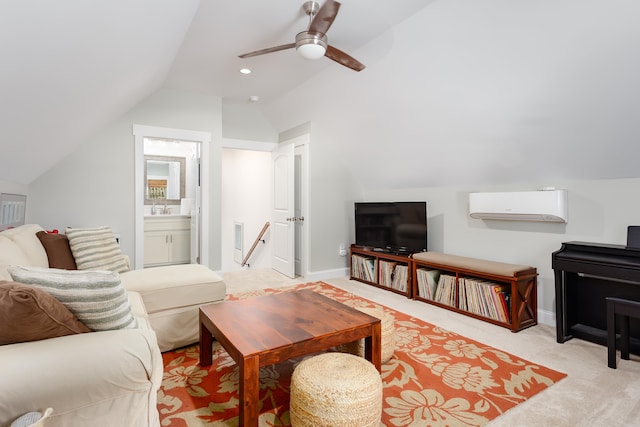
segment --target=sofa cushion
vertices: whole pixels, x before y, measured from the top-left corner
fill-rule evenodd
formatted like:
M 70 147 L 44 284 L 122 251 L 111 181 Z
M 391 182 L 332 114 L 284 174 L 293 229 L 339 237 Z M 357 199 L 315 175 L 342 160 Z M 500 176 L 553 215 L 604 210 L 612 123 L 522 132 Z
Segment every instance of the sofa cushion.
M 48 261 L 46 253 L 42 245 L 36 235 L 37 231 L 43 231 L 42 227 L 36 224 L 26 224 L 15 228 L 2 231 L 0 234 L 12 240 L 20 249 L 26 257 L 28 261 L 27 265 L 35 267 L 42 267 L 44 268 L 48 266 Z
M 207 267 L 199 264 L 184 264 L 155 267 L 129 271 L 121 275 L 123 286 L 128 290 L 138 291 L 142 296 L 147 310 L 150 315 L 160 311 L 182 307 L 194 306 L 224 300 L 226 296 L 226 285 L 218 275 Z
M 516 277 L 521 273 L 529 273 L 534 267 L 524 265 L 520 265 L 459 256 L 430 251 L 428 252 L 422 252 L 414 254 L 413 258 L 420 261 L 430 262 L 436 264 L 474 271 L 488 273 L 494 275 L 509 277 Z
M 6 280 L 11 281 L 12 279 L 10 274 L 8 273 L 7 268 L 11 265 L 29 265 L 29 262 L 26 256 L 15 242 L 0 233 L 0 255 L 0 280 Z
M 107 270 L 117 272 L 124 272 L 129 270 L 127 259 L 123 254 L 110 227 L 104 226 L 95 228 L 67 228 L 65 232 L 68 238 L 71 251 L 75 259 L 78 270 Z
M 36 235 L 42 244 L 47 254 L 49 265 L 50 268 L 54 268 L 70 270 L 76 270 L 77 268 L 74 257 L 71 251 L 67 236 L 63 234 L 53 233 L 48 233 L 44 231 L 40 231 L 36 233 Z
M 94 331 L 99 331 L 137 327 L 137 323 L 132 313 L 130 303 L 124 288 L 117 273 L 108 271 L 91 271 L 31 268 L 12 266 L 7 269 L 14 280 L 37 287 L 51 294 L 61 302 L 87 326 Z
M 80 333 L 92 332 L 85 325 L 58 300 L 46 292 L 32 286 L 17 282 L 0 281 L 0 345 L 39 340 Z
M 11 265 L 18 265 L 44 267 L 48 267 L 48 261 L 46 253 L 42 245 L 36 236 L 36 232 L 43 230 L 40 226 L 33 224 L 28 224 L 0 232 L 0 280 L 6 280 L 11 281 L 12 279 L 6 268 Z

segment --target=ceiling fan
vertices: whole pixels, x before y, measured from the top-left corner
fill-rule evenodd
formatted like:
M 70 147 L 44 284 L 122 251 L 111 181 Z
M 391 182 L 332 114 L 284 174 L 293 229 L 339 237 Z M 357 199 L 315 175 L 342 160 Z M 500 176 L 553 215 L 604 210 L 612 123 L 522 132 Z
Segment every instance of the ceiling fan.
M 304 57 L 310 59 L 317 59 L 325 56 L 338 63 L 356 71 L 360 71 L 364 69 L 364 65 L 349 55 L 338 49 L 328 44 L 326 34 L 335 19 L 341 4 L 333 0 L 328 0 L 320 7 L 316 1 L 306 1 L 302 6 L 304 11 L 309 17 L 309 25 L 307 30 L 301 32 L 296 35 L 295 42 L 255 51 L 239 55 L 240 58 L 246 58 L 293 48 Z

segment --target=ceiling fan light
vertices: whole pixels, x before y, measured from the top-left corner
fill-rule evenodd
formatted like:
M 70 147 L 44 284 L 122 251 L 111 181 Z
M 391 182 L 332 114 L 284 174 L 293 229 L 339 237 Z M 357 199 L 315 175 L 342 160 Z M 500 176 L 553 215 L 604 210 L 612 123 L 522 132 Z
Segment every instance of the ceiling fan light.
M 296 37 L 296 49 L 301 56 L 308 59 L 318 59 L 324 56 L 327 48 L 326 37 L 307 33 L 308 32 L 301 32 Z
M 324 56 L 326 49 L 322 46 L 318 44 L 303 44 L 296 49 L 304 58 L 311 59 L 318 59 Z

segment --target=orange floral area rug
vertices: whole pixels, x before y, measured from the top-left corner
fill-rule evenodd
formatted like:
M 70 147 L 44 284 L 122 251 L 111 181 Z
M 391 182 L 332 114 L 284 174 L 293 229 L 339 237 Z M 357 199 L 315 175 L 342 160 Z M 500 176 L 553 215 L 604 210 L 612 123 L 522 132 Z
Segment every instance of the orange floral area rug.
M 352 307 L 381 307 L 395 318 L 395 352 L 391 360 L 382 366 L 383 396 L 382 426 L 481 426 L 554 384 L 566 375 L 464 337 L 405 314 L 385 307 L 322 282 L 279 289 L 269 289 L 232 296 L 227 299 L 238 299 L 301 289 L 311 289 Z M 158 406 L 162 426 L 192 427 L 203 426 L 238 426 L 238 367 L 218 342 L 214 342 L 213 364 L 203 369 L 199 364 L 199 346 L 195 345 L 164 353 L 164 377 L 158 396 Z M 259 426 L 290 426 L 289 413 L 289 390 L 291 374 L 303 357 L 260 368 Z

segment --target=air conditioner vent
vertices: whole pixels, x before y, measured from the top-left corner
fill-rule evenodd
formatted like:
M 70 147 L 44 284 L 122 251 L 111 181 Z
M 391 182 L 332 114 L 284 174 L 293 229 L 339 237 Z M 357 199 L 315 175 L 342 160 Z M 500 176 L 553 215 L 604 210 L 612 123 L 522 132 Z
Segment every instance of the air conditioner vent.
M 533 221 L 567 223 L 567 190 L 541 190 L 539 191 L 511 192 L 481 192 L 469 194 L 469 213 L 471 217 L 479 219 L 506 220 Z

